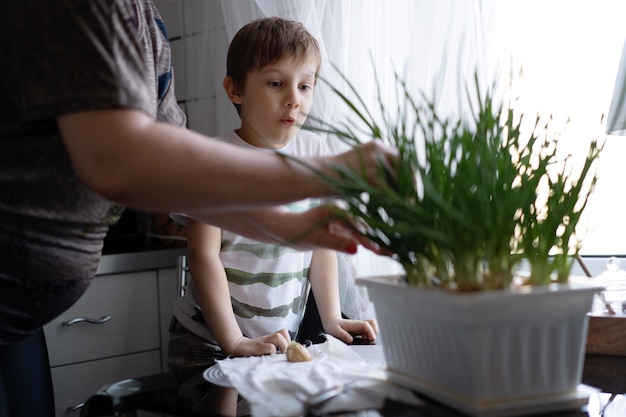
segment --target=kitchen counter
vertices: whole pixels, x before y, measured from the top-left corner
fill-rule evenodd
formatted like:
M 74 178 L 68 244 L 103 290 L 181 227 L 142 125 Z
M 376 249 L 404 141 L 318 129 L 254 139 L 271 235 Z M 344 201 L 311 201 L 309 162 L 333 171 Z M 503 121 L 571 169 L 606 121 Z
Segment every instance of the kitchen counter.
M 200 367 L 197 374 L 184 381 L 180 382 L 169 372 L 119 381 L 113 381 L 87 400 L 86 404 L 81 413 L 81 417 L 103 416 L 132 415 L 136 412 L 146 411 L 165 414 L 174 417 L 206 417 L 211 416 L 234 417 L 250 410 L 245 402 L 241 402 L 235 390 L 210 383 L 203 376 L 206 367 Z M 578 401 L 564 401 L 558 412 L 550 411 L 549 403 L 545 403 L 545 413 L 540 399 L 535 406 L 529 406 L 527 413 L 518 409 L 510 414 L 504 409 L 486 415 L 498 415 L 580 417 L 604 417 L 623 416 L 626 387 L 623 379 L 615 375 L 624 375 L 626 368 L 626 358 L 600 355 L 585 355 L 582 383 L 590 387 L 588 404 L 578 405 Z M 415 407 L 388 400 L 377 410 L 351 411 L 349 403 L 346 403 L 346 411 L 340 415 L 359 417 L 366 416 L 404 417 L 408 416 L 437 417 L 459 417 L 460 413 L 444 404 L 435 401 L 426 396 L 421 396 L 425 404 Z M 358 403 L 354 409 L 361 409 Z
M 180 255 L 186 254 L 186 248 L 179 249 L 167 249 L 127 253 L 103 255 L 96 273 L 96 275 L 103 275 L 130 272 L 168 268 L 175 268 L 177 265 L 177 260 Z

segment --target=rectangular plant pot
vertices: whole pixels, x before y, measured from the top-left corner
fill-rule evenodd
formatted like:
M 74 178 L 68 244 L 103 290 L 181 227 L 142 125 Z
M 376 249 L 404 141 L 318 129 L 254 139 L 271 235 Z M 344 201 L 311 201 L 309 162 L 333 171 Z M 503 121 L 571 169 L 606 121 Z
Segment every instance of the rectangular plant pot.
M 587 313 L 591 310 L 594 294 L 602 288 L 588 286 L 561 284 L 517 290 L 510 290 L 458 293 L 442 290 L 412 287 L 398 281 L 398 277 L 358 278 L 357 283 L 366 287 L 375 309 L 380 329 L 379 339 L 384 352 L 390 379 L 470 414 L 479 415 L 513 415 L 547 411 L 579 406 L 587 402 L 588 392 L 580 392 L 588 322 Z

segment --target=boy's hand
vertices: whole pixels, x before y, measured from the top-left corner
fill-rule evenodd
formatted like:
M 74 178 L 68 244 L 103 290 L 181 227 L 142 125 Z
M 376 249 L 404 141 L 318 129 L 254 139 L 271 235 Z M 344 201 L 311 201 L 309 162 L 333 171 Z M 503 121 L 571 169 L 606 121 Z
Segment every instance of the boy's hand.
M 334 322 L 324 326 L 325 332 L 343 341 L 348 344 L 352 343 L 354 339 L 354 335 L 358 335 L 363 339 L 374 341 L 378 332 L 378 327 L 376 321 L 371 319 L 365 320 L 352 320 L 340 318 Z
M 256 338 L 250 338 L 244 337 L 237 342 L 233 351 L 229 355 L 237 357 L 252 356 L 269 355 L 281 352 L 285 353 L 291 340 L 291 339 L 287 330 L 282 329 L 274 333 Z

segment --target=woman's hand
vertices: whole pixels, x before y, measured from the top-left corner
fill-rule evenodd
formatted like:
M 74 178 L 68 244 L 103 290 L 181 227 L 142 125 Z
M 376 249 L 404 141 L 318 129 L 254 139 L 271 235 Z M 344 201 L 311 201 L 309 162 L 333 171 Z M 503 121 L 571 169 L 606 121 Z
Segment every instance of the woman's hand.
M 299 250 L 310 250 L 318 248 L 326 248 L 350 254 L 355 254 L 360 244 L 376 254 L 384 254 L 378 245 L 362 236 L 356 229 L 356 222 L 337 215 L 339 205 L 328 203 L 303 212 L 291 212 L 283 207 L 276 207 L 246 211 L 207 213 L 189 213 L 189 216 L 197 220 L 223 228 L 255 240 L 282 245 L 289 246 Z
M 225 352 L 232 356 L 238 357 L 251 356 L 270 355 L 279 352 L 286 352 L 291 339 L 286 329 L 282 329 L 274 333 L 256 338 L 252 338 L 243 337 L 235 343 L 231 352 Z
M 310 250 L 320 248 L 325 248 L 354 255 L 360 245 L 379 255 L 386 255 L 376 243 L 363 236 L 359 231 L 358 223 L 342 211 L 338 203 L 327 203 L 303 212 L 296 212 L 284 213 L 280 221 L 280 227 L 289 232 L 283 238 L 282 244 L 302 250 Z
M 353 320 L 340 318 L 332 322 L 324 325 L 324 331 L 348 344 L 352 343 L 355 335 L 360 335 L 364 339 L 374 341 L 378 332 L 378 327 L 376 321 L 372 319 L 362 320 Z
M 378 186 L 384 186 L 385 184 L 381 182 L 381 166 L 388 175 L 386 179 L 395 178 L 395 169 L 399 160 L 399 153 L 397 149 L 385 144 L 379 140 L 371 140 L 359 146 L 332 157 L 326 158 L 322 165 L 326 173 L 333 175 L 337 169 L 344 167 L 360 173 L 363 178 L 367 180 L 370 184 Z

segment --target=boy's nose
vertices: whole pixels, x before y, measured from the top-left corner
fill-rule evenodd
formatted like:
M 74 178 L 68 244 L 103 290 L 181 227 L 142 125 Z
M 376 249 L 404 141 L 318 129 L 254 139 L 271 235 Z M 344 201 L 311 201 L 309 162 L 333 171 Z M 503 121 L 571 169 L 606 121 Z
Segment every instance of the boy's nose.
M 288 108 L 294 108 L 299 106 L 299 102 L 297 94 L 296 94 L 292 92 L 287 96 L 285 101 Z

